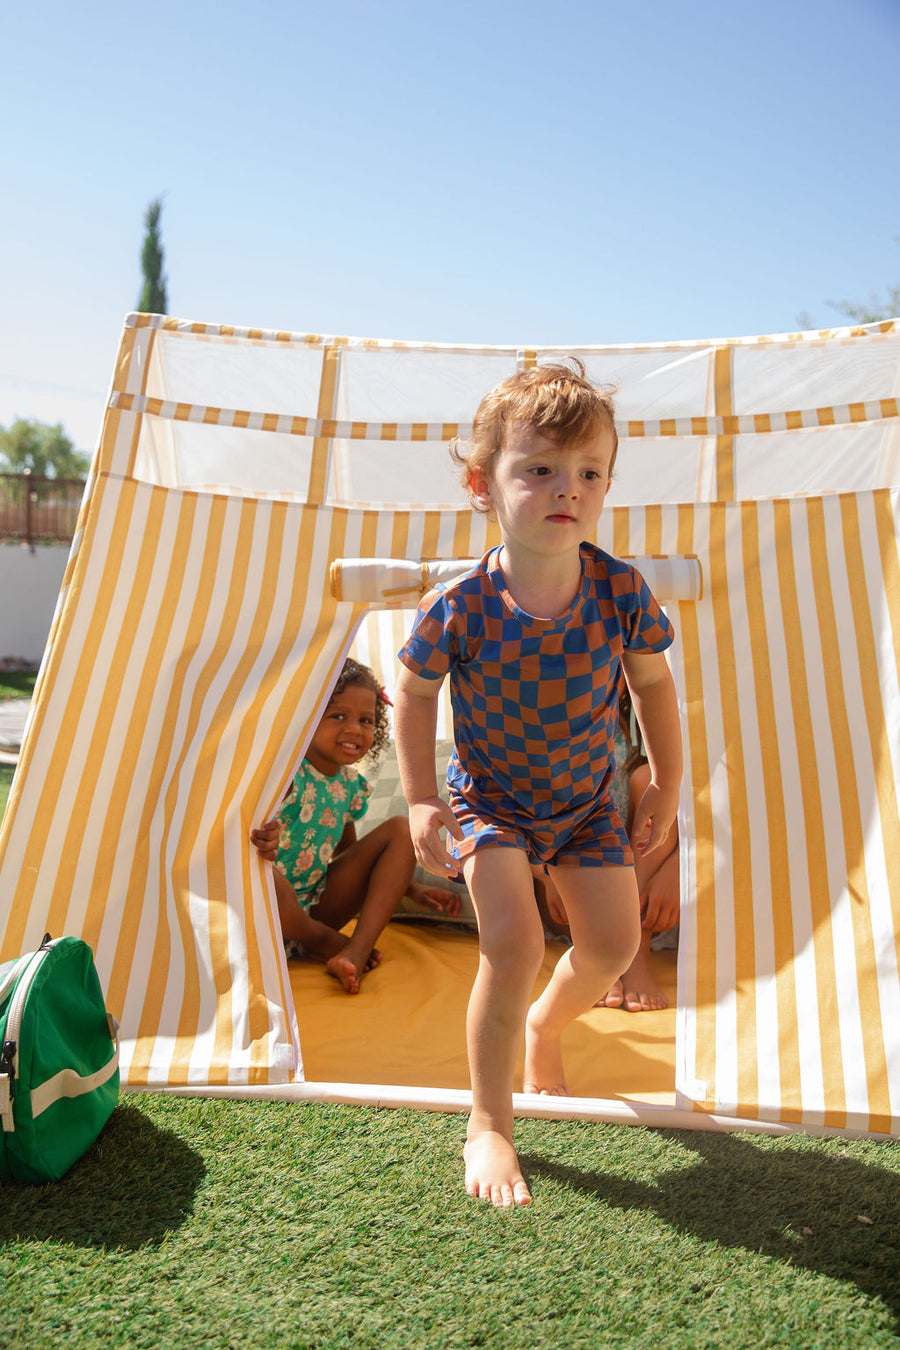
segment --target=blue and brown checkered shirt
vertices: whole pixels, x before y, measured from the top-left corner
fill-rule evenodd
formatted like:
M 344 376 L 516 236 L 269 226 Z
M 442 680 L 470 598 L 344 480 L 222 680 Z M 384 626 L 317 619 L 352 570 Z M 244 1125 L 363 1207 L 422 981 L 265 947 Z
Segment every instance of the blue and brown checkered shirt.
M 422 599 L 411 635 L 398 656 L 406 668 L 426 679 L 440 680 L 449 674 L 454 721 L 455 750 L 447 772 L 448 784 L 473 806 L 484 806 L 495 819 L 525 822 L 551 821 L 562 828 L 588 808 L 605 789 L 615 768 L 615 739 L 623 651 L 662 652 L 672 643 L 674 630 L 639 573 L 629 565 L 586 543 L 581 545 L 582 587 L 569 612 L 553 620 L 536 619 L 518 608 L 509 593 L 498 565 L 499 547 L 490 551 L 475 568 L 450 583 L 438 585 Z

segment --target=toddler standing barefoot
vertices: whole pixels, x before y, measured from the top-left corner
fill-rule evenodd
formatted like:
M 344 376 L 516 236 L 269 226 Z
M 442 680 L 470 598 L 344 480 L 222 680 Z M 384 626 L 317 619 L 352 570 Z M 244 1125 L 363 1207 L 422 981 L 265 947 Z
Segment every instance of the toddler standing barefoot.
M 478 918 L 480 958 L 466 1019 L 472 1098 L 465 1154 L 468 1193 L 504 1206 L 531 1200 L 514 1148 L 512 1098 L 517 1047 L 525 1034 L 525 1091 L 567 1095 L 560 1040 L 563 1029 L 627 968 L 639 946 L 640 916 L 631 845 L 610 797 L 619 678 L 624 670 L 645 744 L 652 776 L 636 812 L 634 835 L 646 855 L 659 845 L 675 821 L 681 772 L 681 748 L 674 687 L 663 652 L 672 642 L 672 628 L 637 571 L 592 545 L 618 451 L 612 403 L 575 364 L 528 369 L 489 392 L 477 411 L 470 448 L 456 452 L 473 506 L 496 514 L 503 542 L 463 577 L 423 597 L 411 636 L 403 648 L 394 712 L 398 757 L 417 859 L 438 876 L 462 867 Z M 545 867 L 565 906 L 573 939 L 541 996 L 528 1006 L 544 951 L 543 930 L 534 897 L 532 866 Z M 450 674 L 455 747 L 448 771 L 450 808 L 438 797 L 433 752 L 440 685 Z

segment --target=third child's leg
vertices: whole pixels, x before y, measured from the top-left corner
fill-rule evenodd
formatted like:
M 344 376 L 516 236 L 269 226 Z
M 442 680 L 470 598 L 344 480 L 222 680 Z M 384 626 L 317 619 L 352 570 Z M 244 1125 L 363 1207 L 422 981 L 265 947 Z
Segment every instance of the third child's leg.
M 535 903 L 531 872 L 525 855 L 514 848 L 484 848 L 466 861 L 464 870 L 479 924 L 479 964 L 467 1011 L 467 1041 L 473 1104 L 467 1132 L 466 1157 L 466 1185 L 469 1193 L 503 1206 L 530 1200 L 513 1145 L 512 1098 L 515 1062 L 533 986 L 544 955 L 543 930 Z
M 674 825 L 662 845 L 646 856 L 638 854 L 635 861 L 635 875 L 642 906 L 642 926 L 639 950 L 625 972 L 614 982 L 605 996 L 598 999 L 596 1006 L 624 1009 L 631 1012 L 660 1010 L 668 1006 L 668 1001 L 653 976 L 650 965 L 650 943 L 655 932 L 664 931 L 678 922 L 679 891 L 678 828 Z M 665 921 L 660 916 L 660 894 L 667 903 L 664 907 Z M 652 909 L 648 912 L 644 906 L 648 896 L 652 896 Z M 633 776 L 631 784 L 640 783 L 640 768 Z
M 563 1095 L 568 1093 L 564 1075 L 560 1037 L 564 1027 L 595 1003 L 598 989 L 608 989 L 618 974 L 629 966 L 637 950 L 640 937 L 639 904 L 634 870 L 630 867 L 613 866 L 600 868 L 558 867 L 551 872 L 566 907 L 573 945 L 563 953 L 545 990 L 529 1010 L 526 1027 L 525 1091 Z

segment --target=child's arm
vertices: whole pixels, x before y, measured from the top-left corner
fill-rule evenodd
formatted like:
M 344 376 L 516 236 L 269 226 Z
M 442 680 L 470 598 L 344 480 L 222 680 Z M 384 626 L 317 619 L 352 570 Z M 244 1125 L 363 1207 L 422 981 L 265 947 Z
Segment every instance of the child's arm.
M 334 849 L 332 857 L 336 857 L 356 842 L 357 838 L 355 823 L 352 819 L 348 819 L 345 824 L 340 838 Z
M 438 795 L 435 761 L 435 742 L 440 681 L 428 680 L 401 666 L 394 699 L 394 729 L 402 787 L 409 807 L 410 831 L 417 860 L 427 870 L 441 877 L 457 873 L 457 865 L 447 852 L 440 834 L 441 827 L 446 828 L 456 839 L 463 839 L 463 834 L 447 804 Z
M 664 841 L 677 817 L 679 789 L 683 768 L 682 747 L 674 683 L 663 653 L 623 653 L 623 668 L 642 736 L 651 772 L 651 780 L 636 810 L 632 833 L 632 843 L 642 855 L 649 853 Z

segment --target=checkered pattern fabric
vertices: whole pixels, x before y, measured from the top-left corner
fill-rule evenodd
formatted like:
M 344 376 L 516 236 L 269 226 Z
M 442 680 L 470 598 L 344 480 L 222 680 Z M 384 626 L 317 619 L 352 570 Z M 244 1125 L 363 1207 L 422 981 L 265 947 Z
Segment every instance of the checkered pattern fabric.
M 412 634 L 398 657 L 414 673 L 437 681 L 450 674 L 456 746 L 448 771 L 448 783 L 478 812 L 518 829 L 551 823 L 554 830 L 571 835 L 594 807 L 615 767 L 614 742 L 623 651 L 660 652 L 671 644 L 674 630 L 635 568 L 586 543 L 581 546 L 582 586 L 570 611 L 554 620 L 537 619 L 520 610 L 510 595 L 498 564 L 499 548 L 490 551 L 476 567 L 452 583 L 439 585 L 421 601 Z
M 365 774 L 372 787 L 367 811 L 357 827 L 360 837 L 391 816 L 408 816 L 408 809 L 401 785 L 395 745 L 392 740 L 373 768 L 365 767 Z M 455 892 L 460 898 L 460 914 L 453 920 L 445 914 L 421 908 L 406 896 L 401 902 L 394 917 L 469 929 L 476 927 L 476 917 L 468 891 L 462 881 L 444 881 L 417 867 L 413 878 L 425 886 L 438 886 Z M 435 748 L 435 757 L 439 785 L 444 780 L 447 765 L 453 750 L 452 740 L 437 740 Z M 447 791 L 445 786 L 440 794 L 447 800 Z

